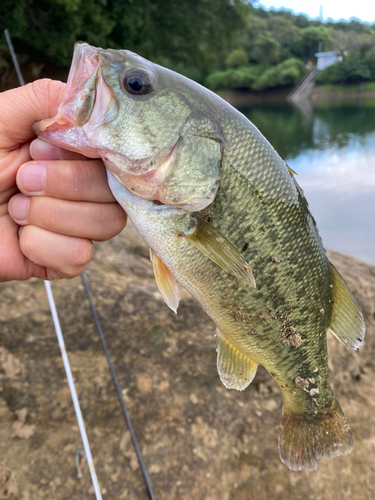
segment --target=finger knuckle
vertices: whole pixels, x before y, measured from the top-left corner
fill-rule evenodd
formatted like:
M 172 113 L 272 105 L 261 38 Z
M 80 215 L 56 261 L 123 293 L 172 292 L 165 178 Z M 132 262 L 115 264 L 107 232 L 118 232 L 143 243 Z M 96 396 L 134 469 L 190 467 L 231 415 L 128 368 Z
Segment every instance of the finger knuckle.
M 85 198 L 87 187 L 87 179 L 86 166 L 83 161 L 74 161 L 74 168 L 71 169 L 70 174 L 70 181 L 71 195 L 72 199 L 80 200 Z
M 62 82 L 54 80 L 48 78 L 44 78 L 35 81 L 28 85 L 28 91 L 30 88 L 30 96 L 33 101 L 35 97 L 37 103 L 42 102 L 46 102 L 47 97 L 47 101 L 51 106 L 58 102 L 62 96 L 62 92 L 65 87 Z
M 81 239 L 75 239 L 72 247 L 71 256 L 71 273 L 75 275 L 79 274 L 84 269 L 87 267 L 93 255 L 94 247 L 92 241 L 87 239 L 79 238 Z
M 36 227 L 31 225 L 27 225 L 23 227 L 23 228 L 20 234 L 19 241 L 20 247 L 23 254 L 33 262 L 37 263 L 37 247 L 36 249 L 37 238 L 35 236 Z
M 124 228 L 126 226 L 127 218 L 126 214 L 122 208 L 116 203 L 109 203 L 111 204 L 106 204 L 103 208 L 101 226 L 103 229 L 101 237 L 98 241 L 105 241 L 113 237 L 121 232 Z

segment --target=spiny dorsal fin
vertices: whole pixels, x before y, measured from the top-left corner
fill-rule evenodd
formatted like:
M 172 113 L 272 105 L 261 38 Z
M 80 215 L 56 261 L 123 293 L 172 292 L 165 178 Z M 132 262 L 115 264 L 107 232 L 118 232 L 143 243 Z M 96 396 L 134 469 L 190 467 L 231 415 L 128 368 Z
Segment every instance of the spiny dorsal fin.
M 150 247 L 150 259 L 152 263 L 155 277 L 159 290 L 169 308 L 177 314 L 177 310 L 179 303 L 180 297 L 178 287 L 176 280 L 174 276 L 163 262 Z
M 217 331 L 217 344 L 216 348 L 217 354 L 217 367 L 220 378 L 226 388 L 231 389 L 244 390 L 251 382 L 254 378 L 257 370 L 258 363 L 255 362 L 243 353 L 222 335 L 220 331 Z
M 195 225 L 191 233 L 183 235 L 207 257 L 214 262 L 225 271 L 233 275 L 240 280 L 246 282 L 256 288 L 253 272 L 248 264 L 238 251 L 226 238 L 223 234 L 202 218 L 195 216 Z
M 286 166 L 290 174 L 297 176 L 299 175 L 290 167 L 289 166 L 289 165 L 285 163 Z
M 330 278 L 330 282 L 332 289 L 332 311 L 329 329 L 335 337 L 351 349 L 357 349 L 361 344 L 364 338 L 365 330 L 364 320 L 358 304 L 352 295 L 346 283 L 333 265 L 329 262 Z

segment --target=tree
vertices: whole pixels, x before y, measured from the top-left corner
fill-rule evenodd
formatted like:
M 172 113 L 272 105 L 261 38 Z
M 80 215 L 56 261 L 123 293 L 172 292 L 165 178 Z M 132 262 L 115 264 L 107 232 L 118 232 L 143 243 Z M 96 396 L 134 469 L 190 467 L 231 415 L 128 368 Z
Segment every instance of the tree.
M 9 29 L 19 56 L 23 54 L 36 61 L 45 61 L 62 66 L 67 66 L 70 62 L 73 46 L 76 41 L 83 40 L 96 46 L 119 48 L 127 48 L 154 60 L 163 60 L 169 64 L 181 64 L 205 70 L 213 67 L 225 59 L 234 46 L 238 46 L 236 40 L 238 33 L 245 25 L 244 15 L 248 8 L 244 0 L 174 0 L 19 0 L 15 3 L 11 0 L 2 0 L 0 7 L 1 24 Z M 0 47 L 6 55 L 6 47 L 3 42 Z
M 262 73 L 256 84 L 256 89 L 265 89 L 269 88 L 282 87 L 290 85 L 294 85 L 300 80 L 304 70 L 304 66 L 301 60 L 295 58 L 291 58 L 282 62 L 276 66 L 272 66 Z
M 301 37 L 302 37 L 300 49 L 300 56 L 305 59 L 310 59 L 314 58 L 316 52 L 318 52 L 319 44 L 321 41 L 324 52 L 332 49 L 332 39 L 329 30 L 323 26 L 311 26 L 301 30 Z
M 336 84 L 355 83 L 365 81 L 371 79 L 371 68 L 363 58 L 358 59 L 353 57 L 349 57 L 344 60 L 328 67 L 319 74 L 317 80 L 320 83 L 332 83 Z
M 241 67 L 239 66 L 244 66 L 249 63 L 248 62 L 248 57 L 245 50 L 243 48 L 239 48 L 234 50 L 230 52 L 226 59 L 225 63 L 227 67 L 232 68 Z
M 298 55 L 298 47 L 300 47 L 302 41 L 301 30 L 293 23 L 291 19 L 283 16 L 275 16 L 268 19 L 268 28 L 273 37 L 280 45 L 280 59 L 284 60 L 294 56 Z
M 349 52 L 354 53 L 358 56 L 362 55 L 371 49 L 375 45 L 375 41 L 374 36 L 367 32 L 359 33 L 355 31 L 351 31 L 339 29 L 331 29 L 330 34 L 332 41 L 333 46 L 335 50 L 339 51 L 344 58 Z

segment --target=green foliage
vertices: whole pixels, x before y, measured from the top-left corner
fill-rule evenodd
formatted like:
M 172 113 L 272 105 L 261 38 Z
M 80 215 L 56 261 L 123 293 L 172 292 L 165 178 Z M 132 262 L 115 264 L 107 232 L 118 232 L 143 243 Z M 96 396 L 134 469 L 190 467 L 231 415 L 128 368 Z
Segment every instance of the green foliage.
M 237 67 L 246 65 L 248 62 L 248 57 L 244 49 L 243 48 L 239 48 L 234 50 L 230 52 L 226 59 L 225 63 L 228 68 L 235 68 Z
M 301 78 L 304 71 L 304 67 L 302 62 L 295 58 L 290 58 L 275 66 L 269 66 L 257 65 L 245 66 L 233 69 L 229 69 L 222 71 L 217 71 L 210 73 L 205 82 L 208 87 L 214 90 L 221 89 L 244 89 L 261 90 L 269 88 L 273 88 L 296 84 Z
M 299 54 L 299 50 L 302 40 L 301 30 L 295 25 L 291 19 L 279 16 L 270 18 L 268 22 L 268 26 L 273 37 L 280 45 L 280 59 L 283 60 L 300 55 Z
M 13 4 L 9 10 L 2 3 L 0 9 L 0 17 L 8 28 L 17 52 L 22 59 L 25 55 L 33 61 L 38 62 L 48 61 L 61 66 L 67 66 L 70 62 L 74 43 L 79 40 L 84 40 L 93 45 L 104 45 L 107 37 L 115 24 L 108 12 L 104 3 L 90 0 L 22 0 L 17 3 L 16 14 L 14 8 L 14 2 L 8 2 Z
M 241 12 L 243 5 L 240 0 L 181 0 L 177 2 L 173 0 L 112 0 L 113 8 L 113 17 L 117 21 L 109 39 L 112 46 L 127 48 L 155 61 L 168 61 L 168 66 L 179 63 L 204 70 L 212 68 L 225 58 L 235 40 L 239 30 L 244 27 L 244 22 Z
M 250 55 L 251 60 L 257 63 L 264 62 L 271 64 L 277 63 L 280 59 L 280 51 L 281 47 L 279 43 L 274 39 L 272 35 L 268 30 L 262 33 L 253 41 L 251 50 Z
M 372 68 L 364 58 L 358 59 L 351 57 L 349 57 L 344 60 L 328 67 L 319 74 L 317 78 L 317 83 L 335 83 L 340 84 L 358 82 L 375 78 L 375 57 L 374 60 L 374 64 Z
M 374 42 L 374 38 L 372 34 L 366 29 L 360 34 L 354 31 L 347 31 L 334 29 L 330 29 L 330 34 L 333 41 L 334 49 L 340 51 L 344 56 L 347 52 L 354 53 L 364 53 Z
M 255 63 L 267 63 L 274 64 L 280 60 L 280 44 L 276 41 L 268 27 L 268 21 L 261 19 L 255 15 L 250 15 L 247 20 L 247 39 L 245 43 L 245 48 L 249 55 L 250 62 Z
M 333 49 L 332 43 L 332 39 L 329 31 L 326 27 L 322 26 L 310 26 L 301 30 L 301 37 L 302 37 L 300 49 L 300 54 L 304 57 L 308 59 L 314 59 L 315 52 L 318 52 L 319 44 L 321 42 L 324 51 L 328 51 Z
M 370 79 L 375 81 L 375 48 L 371 49 L 373 50 L 367 52 L 363 57 L 364 61 L 368 68 L 370 72 Z
M 206 70 L 220 63 L 227 55 L 235 43 L 236 34 L 245 26 L 242 0 L 181 0 L 177 2 L 173 0 L 16 0 L 3 0 L 0 6 L 0 20 L 9 30 L 17 52 L 21 56 L 26 53 L 30 60 L 38 62 L 45 61 L 61 66 L 67 66 L 70 62 L 73 46 L 76 41 L 84 40 L 93 45 L 107 47 L 130 49 L 156 61 L 162 58 L 172 65 L 181 62 L 186 66 Z M 0 48 L 6 53 L 6 47 L 3 42 Z
M 214 90 L 221 89 L 240 89 L 244 88 L 251 89 L 255 88 L 258 79 L 262 69 L 260 66 L 253 65 L 251 66 L 246 66 L 233 69 L 229 69 L 222 71 L 215 71 L 209 74 L 205 82 L 208 87 Z
M 302 77 L 304 70 L 304 66 L 301 60 L 294 58 L 290 58 L 275 66 L 271 67 L 262 73 L 256 84 L 256 89 L 263 89 L 279 87 L 283 87 L 289 85 L 295 85 Z
M 205 82 L 213 89 L 238 88 L 263 89 L 296 84 L 303 73 L 303 67 L 308 60 L 313 60 L 321 42 L 324 50 L 338 50 L 346 60 L 320 73 L 319 80 L 326 83 L 347 83 L 375 79 L 375 25 L 367 25 L 356 21 L 333 23 L 323 23 L 317 20 L 311 21 L 304 16 L 296 16 L 286 11 L 270 11 L 252 7 L 252 0 L 142 0 L 16 0 L 1 0 L 0 5 L 0 18 L 2 26 L 8 29 L 21 64 L 41 63 L 66 67 L 70 64 L 73 46 L 76 41 L 83 40 L 95 46 L 129 49 L 200 82 Z M 0 37 L 0 75 L 12 63 L 4 37 Z

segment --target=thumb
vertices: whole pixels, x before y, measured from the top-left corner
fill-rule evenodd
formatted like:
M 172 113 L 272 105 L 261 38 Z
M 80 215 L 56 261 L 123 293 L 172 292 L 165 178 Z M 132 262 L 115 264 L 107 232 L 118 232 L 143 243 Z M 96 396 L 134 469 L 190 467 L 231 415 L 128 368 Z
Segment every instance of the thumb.
M 30 141 L 35 135 L 32 130 L 32 125 L 38 121 L 55 116 L 64 95 L 66 84 L 61 82 L 48 79 L 42 79 L 18 88 L 10 90 L 0 94 L 0 148 L 8 149 L 12 149 L 23 143 Z

